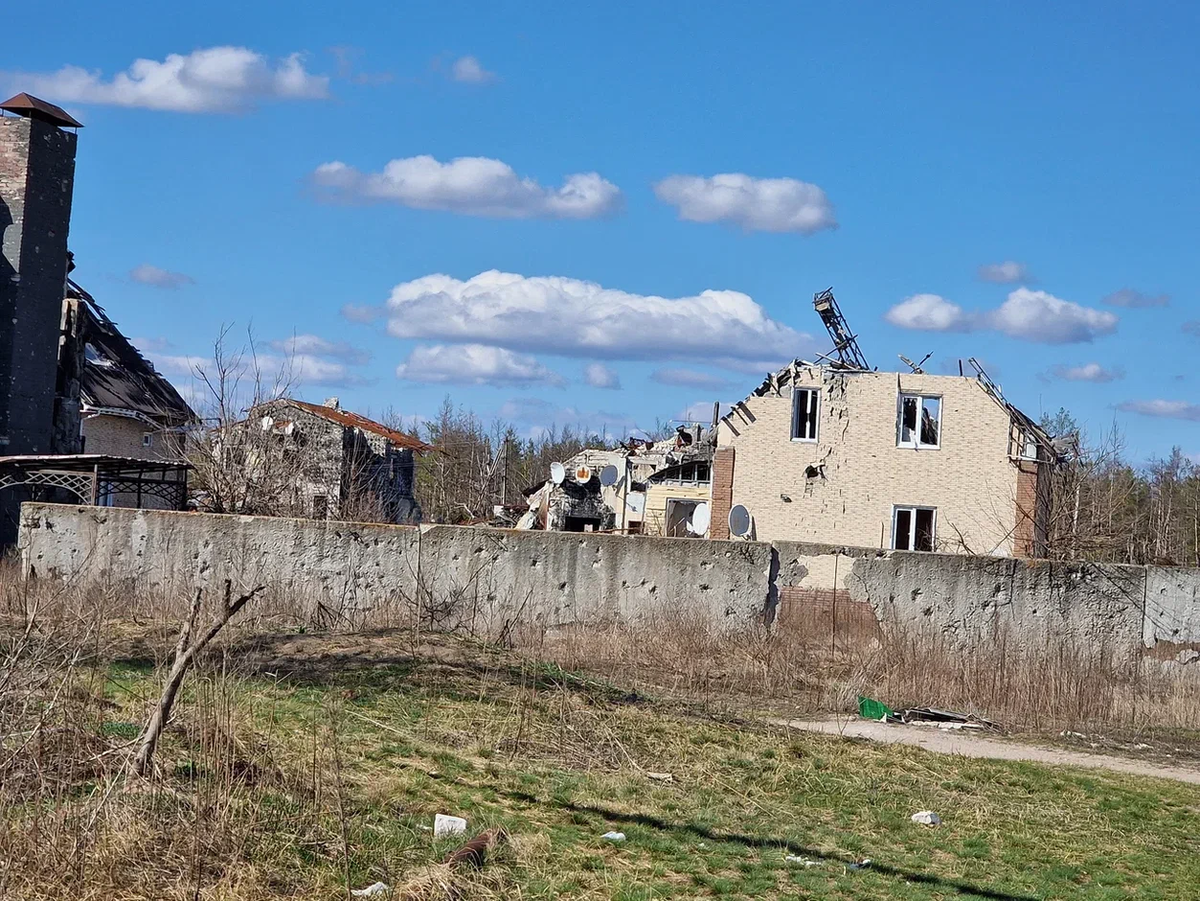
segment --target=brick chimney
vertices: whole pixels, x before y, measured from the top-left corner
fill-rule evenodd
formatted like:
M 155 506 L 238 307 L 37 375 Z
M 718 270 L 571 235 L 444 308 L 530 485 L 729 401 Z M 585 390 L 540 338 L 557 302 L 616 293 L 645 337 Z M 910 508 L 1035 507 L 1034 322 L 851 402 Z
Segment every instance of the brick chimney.
M 71 212 L 77 135 L 70 130 L 80 125 L 60 108 L 21 93 L 0 105 L 0 218 L 0 456 L 53 453 L 54 416 L 60 328 L 68 263 L 67 243 Z M 0 491 L 0 546 L 15 517 L 16 494 L 12 489 Z
M 76 134 L 67 130 L 79 124 L 59 108 L 22 93 L 0 105 L 0 128 L 0 344 L 0 455 L 52 453 L 53 421 L 60 327 L 68 262 L 67 247 L 75 166 Z

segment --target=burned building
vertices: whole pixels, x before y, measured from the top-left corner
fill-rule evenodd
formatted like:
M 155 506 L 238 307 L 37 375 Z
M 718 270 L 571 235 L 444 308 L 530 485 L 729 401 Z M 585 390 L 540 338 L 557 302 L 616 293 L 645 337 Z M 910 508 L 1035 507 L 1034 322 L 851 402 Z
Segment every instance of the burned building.
M 0 486 L 0 547 L 13 540 L 20 501 L 34 497 L 76 503 L 180 509 L 186 501 L 187 485 L 179 435 L 196 418 L 182 397 L 134 348 L 90 295 L 67 277 L 73 266 L 67 243 L 72 203 L 77 121 L 59 107 L 21 93 L 0 105 L 0 323 Z
M 59 449 L 136 459 L 182 461 L 184 454 L 183 433 L 199 425 L 197 415 L 170 382 L 155 370 L 119 329 L 92 296 L 69 278 L 63 306 L 56 407 L 56 445 Z

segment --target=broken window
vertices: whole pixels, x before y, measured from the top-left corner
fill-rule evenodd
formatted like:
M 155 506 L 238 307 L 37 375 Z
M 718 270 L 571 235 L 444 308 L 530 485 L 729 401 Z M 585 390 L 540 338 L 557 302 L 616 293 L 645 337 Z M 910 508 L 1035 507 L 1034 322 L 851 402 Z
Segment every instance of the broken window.
M 921 551 L 933 551 L 935 544 L 935 532 L 936 508 L 926 507 L 910 507 L 898 506 L 894 508 L 892 548 L 898 550 Z
M 791 440 L 813 442 L 817 441 L 818 433 L 819 389 L 811 388 L 796 388 L 793 394 L 793 407 Z
M 898 446 L 919 448 L 923 447 L 936 448 L 940 446 L 940 419 L 941 397 L 932 396 L 901 394 L 900 399 L 900 411 L 898 427 Z
M 673 538 L 689 538 L 702 537 L 690 528 L 697 507 L 704 501 L 683 499 L 669 498 L 666 505 L 666 523 L 665 536 Z

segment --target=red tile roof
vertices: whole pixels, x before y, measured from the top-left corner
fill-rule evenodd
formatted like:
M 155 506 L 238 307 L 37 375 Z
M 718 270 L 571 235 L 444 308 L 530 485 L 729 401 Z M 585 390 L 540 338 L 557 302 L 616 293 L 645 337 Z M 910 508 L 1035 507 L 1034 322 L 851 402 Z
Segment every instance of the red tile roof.
M 294 406 L 313 415 L 344 426 L 357 428 L 384 438 L 396 446 L 422 452 L 433 450 L 434 448 L 415 437 L 389 428 L 356 413 L 319 404 L 315 404 L 286 398 L 283 403 Z

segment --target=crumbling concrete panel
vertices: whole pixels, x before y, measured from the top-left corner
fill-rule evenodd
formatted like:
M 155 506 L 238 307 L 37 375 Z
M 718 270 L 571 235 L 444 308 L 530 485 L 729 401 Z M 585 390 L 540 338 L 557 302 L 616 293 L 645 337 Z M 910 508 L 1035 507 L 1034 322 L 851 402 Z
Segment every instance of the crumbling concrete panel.
M 1151 566 L 1146 569 L 1146 602 L 1142 636 L 1145 647 L 1155 649 L 1157 656 L 1172 657 L 1181 652 L 1200 650 L 1200 570 Z

